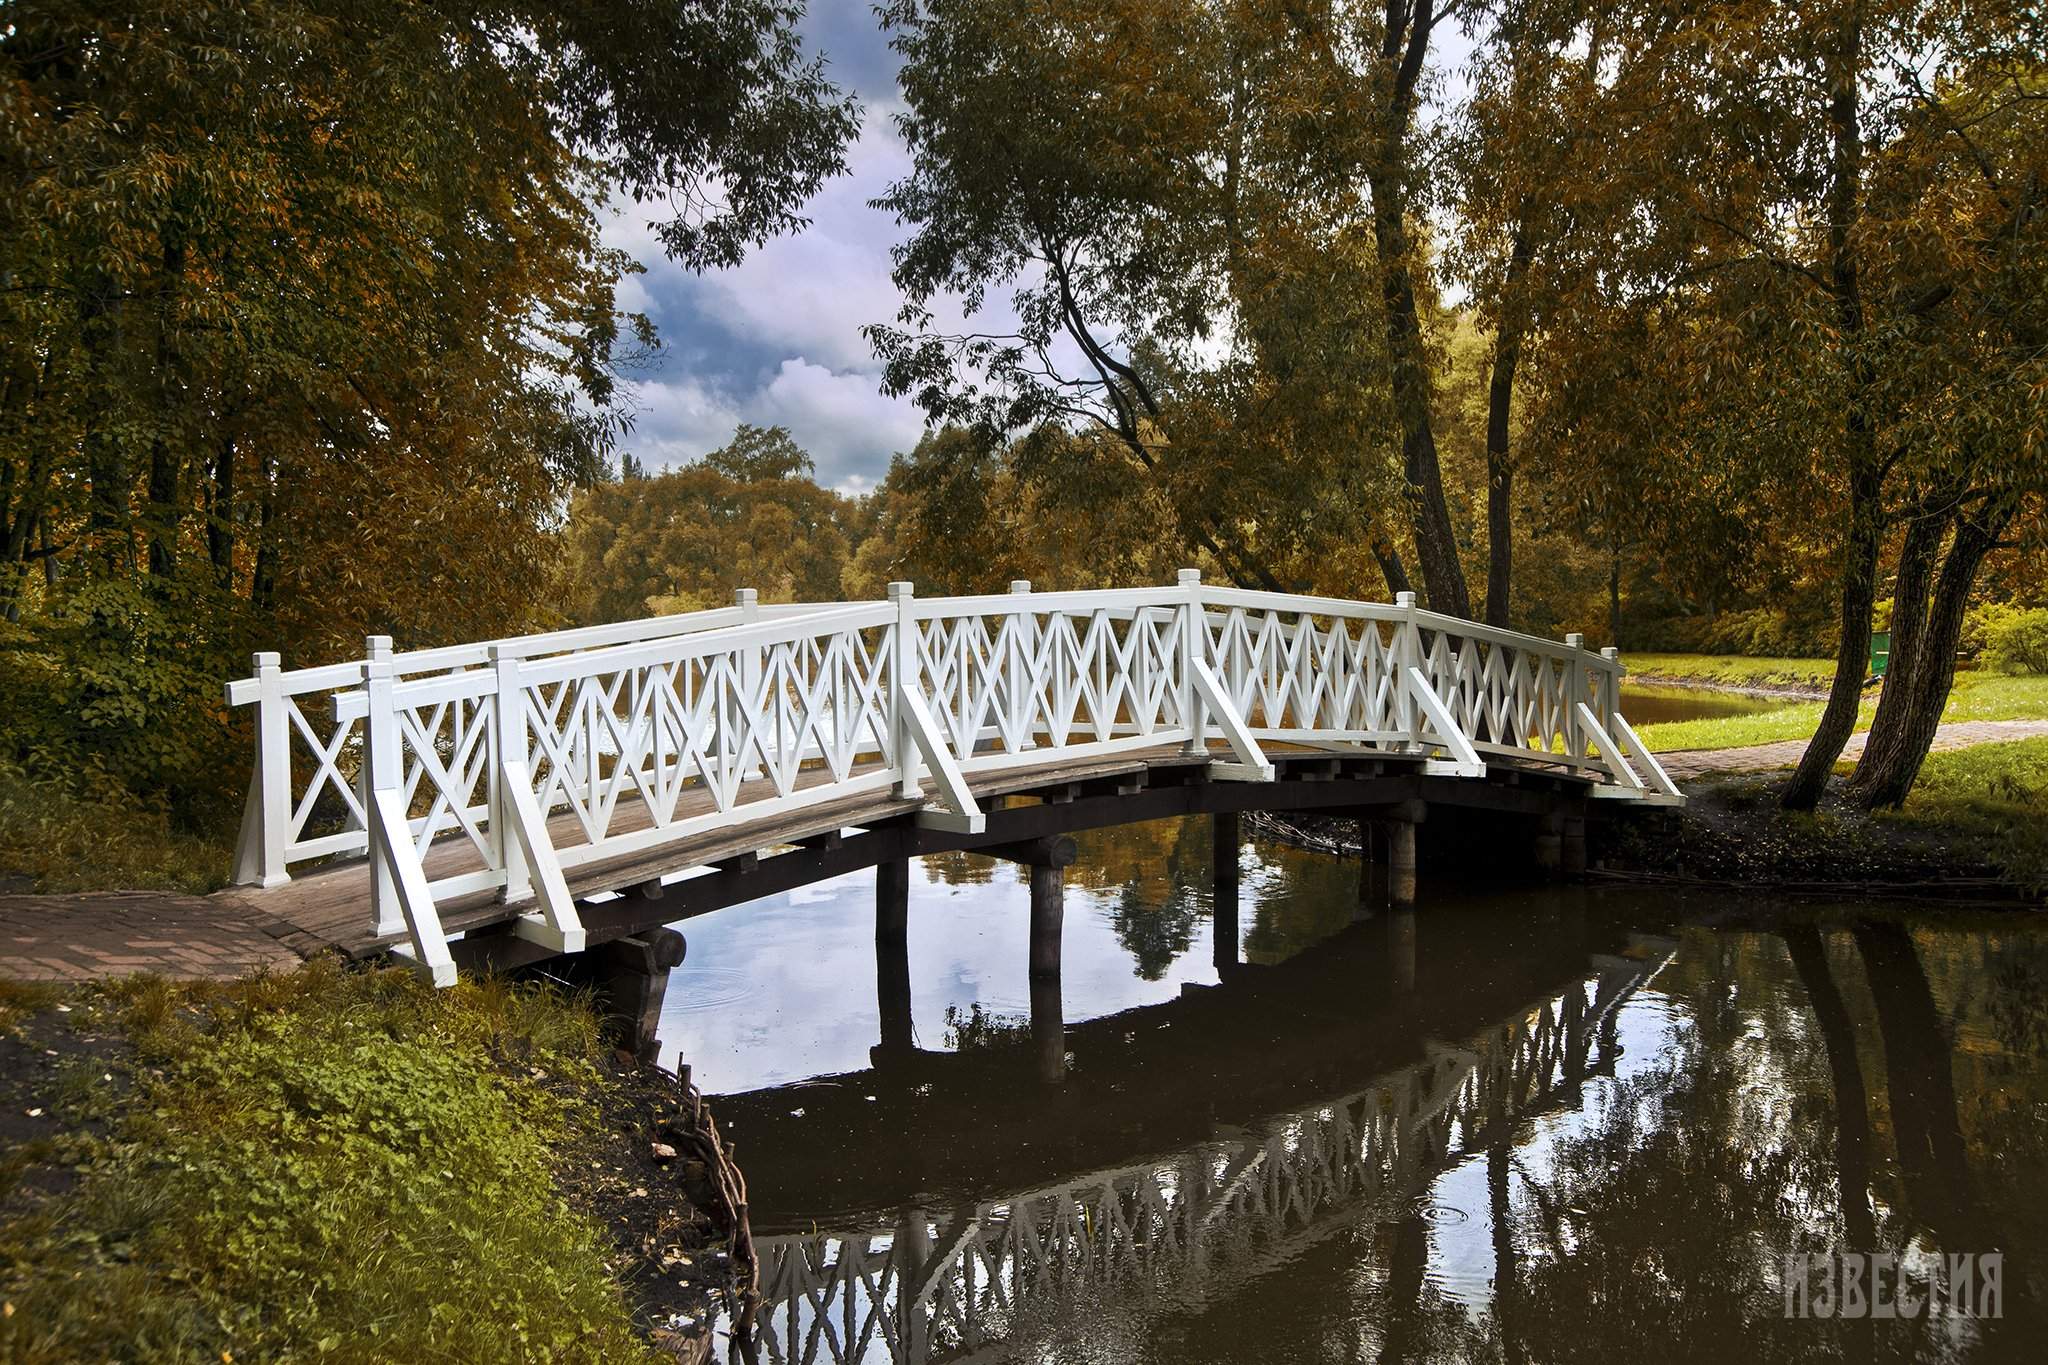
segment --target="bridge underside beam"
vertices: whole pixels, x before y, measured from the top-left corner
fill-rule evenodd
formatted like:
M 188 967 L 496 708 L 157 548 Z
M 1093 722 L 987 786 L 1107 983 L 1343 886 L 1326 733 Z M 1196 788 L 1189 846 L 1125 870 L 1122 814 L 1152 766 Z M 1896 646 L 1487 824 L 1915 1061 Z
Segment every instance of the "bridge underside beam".
M 901 815 L 868 827 L 848 827 L 831 838 L 810 838 L 786 852 L 728 863 L 718 869 L 662 884 L 658 900 L 647 895 L 648 873 L 641 868 L 621 872 L 615 897 L 579 903 L 582 926 L 593 944 L 879 865 L 942 852 L 983 852 L 1014 858 L 1020 852 L 1056 849 L 1059 837 L 1076 831 L 1177 816 L 1269 810 L 1389 815 L 1414 808 L 1409 802 L 1530 817 L 1585 804 L 1587 782 L 1564 774 L 1492 770 L 1484 780 L 1426 774 L 1419 760 L 1383 757 L 1341 760 L 1339 773 L 1331 774 L 1326 754 L 1276 755 L 1277 781 L 1261 784 L 1211 781 L 1204 764 L 1160 765 L 1151 769 L 1148 785 L 1132 791 L 1130 783 L 1078 783 L 1064 779 L 1048 784 L 1049 801 L 1030 789 L 982 803 L 986 826 L 976 834 L 935 828 Z M 494 925 L 480 925 L 450 947 L 461 967 L 504 969 L 548 956 L 545 946 L 514 937 Z

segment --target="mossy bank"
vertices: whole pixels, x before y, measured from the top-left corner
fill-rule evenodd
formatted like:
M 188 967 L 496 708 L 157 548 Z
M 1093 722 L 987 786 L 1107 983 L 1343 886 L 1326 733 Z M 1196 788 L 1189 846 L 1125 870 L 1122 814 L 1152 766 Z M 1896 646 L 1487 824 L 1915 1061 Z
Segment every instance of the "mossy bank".
M 605 1042 L 589 1002 L 549 987 L 481 980 L 436 993 L 401 968 L 362 972 L 318 962 L 296 972 L 217 986 L 142 978 L 83 989 L 0 985 L 0 1190 L 0 1360 L 670 1361 L 703 1353 L 716 1293 L 729 1279 L 719 1223 L 688 1192 L 701 1178 L 658 1139 L 674 1082 L 625 1062 Z

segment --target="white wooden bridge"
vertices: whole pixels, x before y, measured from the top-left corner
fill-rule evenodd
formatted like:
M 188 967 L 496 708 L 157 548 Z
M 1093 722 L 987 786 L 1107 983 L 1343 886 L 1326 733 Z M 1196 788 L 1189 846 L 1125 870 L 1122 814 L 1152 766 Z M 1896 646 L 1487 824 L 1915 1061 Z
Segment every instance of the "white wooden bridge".
M 237 878 L 264 907 L 355 952 L 392 947 L 445 985 L 456 975 L 450 934 L 510 933 L 536 953 L 568 952 L 679 913 L 590 908 L 622 892 L 651 901 L 665 878 L 705 876 L 728 902 L 752 885 L 760 851 L 798 844 L 824 858 L 847 835 L 900 827 L 966 847 L 1007 838 L 1002 799 L 1108 777 L 1134 795 L 1150 773 L 1283 789 L 1287 773 L 1482 785 L 1505 774 L 1546 773 L 1577 794 L 1669 805 L 1683 798 L 1620 712 L 1617 656 L 1426 612 L 1406 593 L 1393 606 L 1214 587 L 1186 570 L 1173 587 L 960 597 L 920 598 L 900 583 L 880 602 L 761 606 L 748 589 L 729 608 L 468 645 L 394 653 L 387 637 L 370 637 L 362 660 L 287 671 L 276 654 L 257 654 L 254 676 L 228 685 L 229 703 L 255 707 L 256 753 L 237 859 Z M 868 861 L 925 848 L 898 837 Z

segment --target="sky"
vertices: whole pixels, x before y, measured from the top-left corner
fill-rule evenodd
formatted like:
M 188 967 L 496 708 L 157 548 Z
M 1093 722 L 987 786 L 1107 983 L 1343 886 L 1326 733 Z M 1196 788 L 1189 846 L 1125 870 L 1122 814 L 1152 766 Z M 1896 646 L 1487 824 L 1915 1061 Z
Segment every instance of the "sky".
M 851 493 L 868 491 L 884 478 L 891 455 L 916 445 L 924 416 L 910 399 L 892 399 L 880 393 L 880 367 L 859 329 L 868 323 L 893 322 L 902 300 L 891 279 L 891 250 L 909 231 L 869 204 L 909 170 L 909 158 L 889 119 L 901 106 L 896 77 L 899 65 L 866 0 L 815 0 L 801 26 L 809 49 L 825 53 L 831 78 L 858 97 L 864 109 L 863 133 L 848 151 L 850 173 L 830 181 L 805 209 L 810 227 L 757 248 L 738 268 L 696 275 L 667 260 L 648 222 L 650 208 L 626 201 L 605 211 L 604 239 L 630 253 L 647 271 L 623 283 L 619 306 L 651 317 L 664 343 L 652 366 L 623 385 L 636 411 L 635 427 L 621 445 L 652 471 L 688 462 L 727 443 L 740 422 L 785 426 L 815 460 L 820 484 Z M 1432 41 L 1432 64 L 1455 87 L 1472 48 L 1462 31 L 1447 25 Z
M 623 283 L 620 307 L 649 314 L 663 339 L 662 351 L 650 369 L 633 377 L 626 387 L 637 413 L 634 429 L 621 445 L 653 470 L 687 462 L 727 443 L 739 422 L 785 426 L 816 461 L 819 483 L 855 493 L 879 483 L 893 453 L 915 445 L 924 421 L 913 401 L 889 399 L 880 393 L 880 367 L 859 331 L 867 323 L 892 321 L 902 301 L 890 278 L 892 246 L 906 235 L 890 214 L 867 205 L 909 169 L 909 159 L 888 120 L 898 106 L 895 57 L 864 0 L 816 0 L 802 26 L 809 46 L 827 54 L 831 78 L 857 95 L 865 109 L 863 133 L 847 153 L 851 173 L 831 181 L 805 209 L 812 226 L 757 250 L 737 268 L 696 275 L 667 260 L 647 221 L 656 205 L 621 204 L 605 211 L 605 240 L 630 252 L 647 270 Z

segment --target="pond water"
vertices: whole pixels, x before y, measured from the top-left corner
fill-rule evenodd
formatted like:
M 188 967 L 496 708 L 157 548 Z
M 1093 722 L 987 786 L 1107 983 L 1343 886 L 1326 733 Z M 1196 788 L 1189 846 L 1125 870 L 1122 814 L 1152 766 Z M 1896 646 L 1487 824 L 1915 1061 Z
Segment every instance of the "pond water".
M 1719 718 L 1768 712 L 1799 703 L 1796 699 L 1751 695 L 1732 691 L 1625 683 L 1621 690 L 1620 702 L 1622 714 L 1636 727 L 1647 724 Z
M 1854 905 L 1775 907 L 1715 895 L 1458 882 L 1426 866 L 1419 910 L 1394 912 L 1361 891 L 1357 864 L 1247 839 L 1234 918 L 1214 915 L 1210 820 L 1194 817 L 1078 836 L 1048 1067 L 1045 992 L 1035 1002 L 1026 975 L 1026 892 L 1014 868 L 964 856 L 913 864 L 909 930 L 915 1051 L 879 1048 L 872 873 L 689 921 L 690 960 L 673 978 L 663 1032 L 709 1092 L 746 1173 L 763 1275 L 761 1358 L 773 1361 L 1287 1362 L 1291 1361 L 2040 1360 L 2048 1190 L 2048 933 L 2034 918 Z

